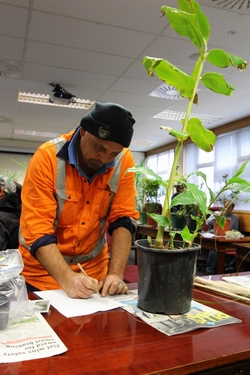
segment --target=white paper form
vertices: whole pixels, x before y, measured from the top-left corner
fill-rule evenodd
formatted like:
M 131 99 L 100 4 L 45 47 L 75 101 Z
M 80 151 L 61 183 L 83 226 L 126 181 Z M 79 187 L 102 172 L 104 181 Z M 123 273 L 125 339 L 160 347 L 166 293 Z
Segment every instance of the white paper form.
M 77 299 L 68 297 L 66 293 L 62 290 L 51 290 L 47 291 L 43 291 L 35 292 L 36 295 L 45 300 L 49 300 L 51 305 L 60 312 L 60 313 L 68 318 L 76 316 L 88 315 L 100 311 L 106 311 L 114 309 L 123 306 L 120 302 L 107 297 L 101 297 L 97 294 L 93 294 L 87 299 Z

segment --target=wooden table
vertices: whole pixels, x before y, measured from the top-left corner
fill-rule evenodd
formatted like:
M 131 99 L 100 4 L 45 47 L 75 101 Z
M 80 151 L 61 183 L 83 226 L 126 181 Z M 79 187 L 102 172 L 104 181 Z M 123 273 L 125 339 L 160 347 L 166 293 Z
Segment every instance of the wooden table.
M 242 303 L 232 302 L 225 298 L 197 289 L 194 292 L 194 297 L 207 303 L 221 311 L 241 319 L 242 323 L 208 329 L 202 329 L 170 337 L 158 331 L 120 308 L 106 312 L 98 313 L 86 316 L 71 318 L 66 318 L 51 306 L 50 314 L 44 314 L 47 321 L 67 347 L 68 351 L 60 355 L 47 358 L 0 365 L 0 371 L 1 375 L 104 375 L 133 375 L 152 374 L 165 375 L 206 374 L 221 375 L 250 374 L 250 306 Z M 130 287 L 134 289 L 137 285 L 131 283 Z M 31 293 L 30 298 L 36 298 Z
M 208 238 L 203 236 L 199 234 L 194 242 L 201 244 L 202 249 L 207 250 L 207 251 L 212 250 L 217 251 L 218 254 L 217 259 L 217 274 L 223 274 L 224 272 L 225 256 L 225 252 L 236 251 L 236 243 L 250 243 L 250 236 L 246 236 L 238 239 L 227 239 L 223 236 L 216 236 Z M 157 231 L 157 226 L 145 225 L 137 225 L 136 239 L 140 239 L 143 236 L 150 236 L 153 238 L 155 238 Z M 169 240 L 169 233 L 166 229 L 164 232 L 164 238 Z M 175 238 L 180 239 L 178 236 Z
M 250 263 L 250 243 L 234 243 L 233 245 L 235 246 L 236 250 L 236 269 L 240 272 L 245 270 L 245 262 Z

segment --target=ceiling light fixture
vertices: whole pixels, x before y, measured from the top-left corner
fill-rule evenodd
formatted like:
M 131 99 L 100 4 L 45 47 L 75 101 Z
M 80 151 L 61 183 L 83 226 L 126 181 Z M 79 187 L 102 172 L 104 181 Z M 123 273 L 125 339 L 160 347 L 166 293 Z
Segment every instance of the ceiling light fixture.
M 14 78 L 19 78 L 20 76 L 20 62 L 15 61 L 11 60 L 0 59 L 0 76 Z
M 13 123 L 13 119 L 3 116 L 0 116 L 0 123 Z
M 131 145 L 138 146 L 150 146 L 154 144 L 154 142 L 147 141 L 141 140 L 132 140 L 131 143 Z
M 157 97 L 166 99 L 170 99 L 174 100 L 183 99 L 183 97 L 178 90 L 174 86 L 170 86 L 164 83 L 159 86 L 148 95 L 150 96 Z
M 38 137 L 46 137 L 51 139 L 54 138 L 58 137 L 60 134 L 61 133 L 44 132 L 40 131 L 26 130 L 18 129 L 14 129 L 14 134 L 19 135 L 33 136 Z
M 235 1 L 229 0 L 222 0 L 224 1 L 218 0 L 212 0 L 213 4 L 214 2 L 216 6 L 217 5 L 222 8 L 227 8 L 230 10 L 234 9 L 239 10 L 244 9 L 249 10 L 250 7 L 249 0 L 233 0 Z
M 50 97 L 49 95 L 37 94 L 33 93 L 19 92 L 18 101 L 21 102 L 25 103 L 34 104 L 46 105 L 64 107 L 78 109 L 88 109 L 96 102 L 90 100 L 75 98 L 74 102 L 72 102 L 68 104 L 62 104 L 50 101 Z
M 185 116 L 185 112 L 174 111 L 168 110 L 161 112 L 153 117 L 156 118 L 167 120 L 182 120 Z M 194 117 L 199 119 L 204 123 L 210 123 L 220 119 L 222 118 L 220 117 L 208 115 L 203 115 L 191 113 L 190 116 L 190 117 Z

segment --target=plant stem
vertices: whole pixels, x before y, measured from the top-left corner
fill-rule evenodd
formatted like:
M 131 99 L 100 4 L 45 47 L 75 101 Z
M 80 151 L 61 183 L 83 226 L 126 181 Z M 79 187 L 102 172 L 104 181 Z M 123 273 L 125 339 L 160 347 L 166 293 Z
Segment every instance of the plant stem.
M 177 145 L 175 151 L 174 158 L 171 171 L 164 203 L 163 206 L 162 215 L 166 216 L 171 222 L 171 213 L 170 209 L 171 201 L 172 190 L 174 185 L 177 173 L 177 167 L 179 162 L 181 151 L 183 147 L 184 140 L 178 139 Z M 205 51 L 202 57 L 198 57 L 197 64 L 200 59 L 198 70 L 197 68 L 197 75 L 195 78 L 195 82 L 193 92 L 191 97 L 188 102 L 187 109 L 185 117 L 182 128 L 182 133 L 186 133 L 190 114 L 195 98 L 196 93 L 199 85 L 201 76 L 206 59 L 207 51 Z M 155 241 L 155 248 L 163 248 L 163 243 L 164 227 L 159 225 Z M 174 236 L 171 235 L 172 229 L 171 224 L 169 229 L 170 241 L 169 249 L 174 249 Z

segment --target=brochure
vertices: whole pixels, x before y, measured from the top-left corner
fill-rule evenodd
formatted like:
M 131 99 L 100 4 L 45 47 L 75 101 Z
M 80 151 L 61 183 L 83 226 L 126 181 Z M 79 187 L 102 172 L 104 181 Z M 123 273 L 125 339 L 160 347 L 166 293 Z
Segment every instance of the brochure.
M 119 295 L 115 297 L 123 304 L 122 308 L 128 312 L 136 316 L 151 326 L 169 336 L 175 335 L 195 330 L 201 328 L 213 328 L 230 324 L 239 323 L 242 321 L 238 319 L 219 311 L 197 302 L 193 300 L 191 304 L 191 308 L 189 312 L 182 315 L 168 315 L 148 313 L 140 309 L 137 305 L 137 289 L 132 291 L 129 291 L 127 295 Z

